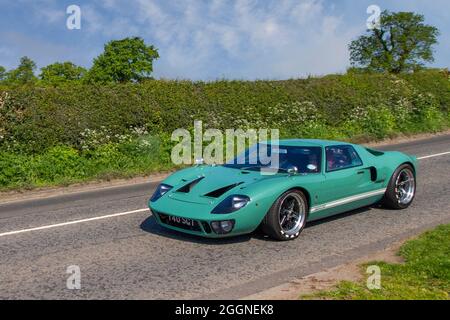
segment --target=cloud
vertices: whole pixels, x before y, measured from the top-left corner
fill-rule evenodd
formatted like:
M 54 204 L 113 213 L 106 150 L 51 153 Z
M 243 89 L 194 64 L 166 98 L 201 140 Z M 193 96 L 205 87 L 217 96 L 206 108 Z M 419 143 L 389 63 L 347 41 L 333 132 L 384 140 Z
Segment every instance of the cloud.
M 121 8 L 115 0 L 107 0 L 99 5 L 91 4 L 81 5 L 81 15 L 82 27 L 81 32 L 85 34 L 88 37 L 96 37 L 100 36 L 112 39 L 122 38 L 140 33 L 140 26 L 134 24 L 130 18 L 121 14 Z
M 226 3 L 219 0 L 206 3 L 190 0 L 178 5 L 178 13 L 170 7 L 164 7 L 162 2 L 139 0 L 139 9 L 142 20 L 151 25 L 147 37 L 156 39 L 161 52 L 161 58 L 155 70 L 158 75 L 165 77 L 173 77 L 203 79 L 213 79 L 218 77 L 257 78 L 286 78 L 339 71 L 343 71 L 348 63 L 347 43 L 356 35 L 357 30 L 344 30 L 341 17 L 328 15 L 322 0 L 284 0 L 272 1 L 238 0 Z M 226 64 L 231 64 L 239 68 L 231 68 Z
M 127 1 L 113 0 L 77 1 L 82 11 L 82 30 L 69 33 L 65 27 L 65 5 L 56 0 L 19 0 L 2 5 L 6 11 L 5 19 L 0 20 L 0 30 L 11 33 L 13 29 L 18 37 L 2 38 L 0 57 L 3 64 L 10 65 L 13 54 L 29 55 L 35 58 L 40 65 L 57 60 L 71 60 L 89 67 L 93 57 L 99 54 L 105 42 L 130 36 L 140 36 L 158 48 L 161 57 L 155 64 L 155 77 L 211 80 L 217 78 L 270 79 L 280 79 L 324 74 L 344 71 L 349 64 L 347 44 L 365 30 L 366 6 L 372 3 L 368 0 L 358 2 L 343 0 L 338 3 L 327 0 L 198 0 L 169 1 L 161 0 L 141 0 Z M 441 4 L 436 6 L 420 0 L 409 1 L 401 0 L 394 2 L 380 0 L 379 5 L 384 9 L 421 11 L 442 29 L 448 31 L 448 19 L 440 6 L 450 7 L 444 0 L 437 0 Z M 441 38 L 441 44 L 437 59 L 441 64 L 447 62 L 450 46 Z M 15 56 L 14 65 L 20 56 Z M 27 20 L 28 24 L 18 23 Z

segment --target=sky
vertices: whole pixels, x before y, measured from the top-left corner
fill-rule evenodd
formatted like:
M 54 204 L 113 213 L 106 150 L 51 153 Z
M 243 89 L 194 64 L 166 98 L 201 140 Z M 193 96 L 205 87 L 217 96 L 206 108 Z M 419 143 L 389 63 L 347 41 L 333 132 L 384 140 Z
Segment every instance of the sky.
M 206 80 L 227 79 L 287 79 L 344 72 L 349 65 L 348 43 L 366 31 L 367 9 L 372 4 L 391 11 L 413 11 L 425 15 L 426 23 L 436 26 L 440 31 L 439 44 L 435 48 L 435 62 L 429 65 L 435 67 L 450 67 L 450 1 L 446 0 L 368 0 L 138 0 L 0 0 L 0 65 L 8 69 L 16 67 L 21 56 L 27 56 L 33 59 L 40 68 L 57 61 L 68 61 L 89 68 L 94 58 L 100 54 L 108 41 L 137 36 L 158 48 L 160 57 L 154 64 L 154 78 Z M 81 29 L 69 30 L 66 23 L 69 16 L 66 12 L 69 5 L 78 5 L 81 10 Z

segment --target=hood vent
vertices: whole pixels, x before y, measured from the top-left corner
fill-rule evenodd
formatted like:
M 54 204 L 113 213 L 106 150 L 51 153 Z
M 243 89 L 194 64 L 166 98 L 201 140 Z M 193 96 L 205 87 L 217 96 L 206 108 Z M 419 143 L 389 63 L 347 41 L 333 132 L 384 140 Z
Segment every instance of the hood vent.
M 217 198 L 221 196 L 232 189 L 244 183 L 242 182 L 238 182 L 240 183 L 236 183 L 213 191 L 207 194 L 205 194 L 205 196 L 215 198 Z
M 177 192 L 185 193 L 189 193 L 195 185 L 199 183 L 205 177 L 201 177 L 189 183 L 177 190 Z

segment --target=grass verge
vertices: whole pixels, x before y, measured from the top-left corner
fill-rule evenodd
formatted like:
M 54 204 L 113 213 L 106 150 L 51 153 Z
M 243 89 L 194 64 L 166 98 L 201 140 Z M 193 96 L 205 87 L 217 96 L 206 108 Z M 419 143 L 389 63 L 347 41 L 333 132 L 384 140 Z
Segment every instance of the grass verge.
M 368 263 L 361 266 L 361 272 L 365 273 L 368 266 L 377 265 L 381 270 L 381 289 L 367 289 L 366 277 L 360 282 L 341 281 L 334 289 L 328 291 L 321 291 L 312 295 L 300 296 L 300 299 L 360 300 L 407 300 L 411 299 L 424 300 L 449 300 L 450 286 L 450 225 L 442 225 L 431 231 L 425 233 L 416 239 L 406 242 L 400 249 L 398 254 L 406 261 L 402 264 L 393 264 L 377 261 Z

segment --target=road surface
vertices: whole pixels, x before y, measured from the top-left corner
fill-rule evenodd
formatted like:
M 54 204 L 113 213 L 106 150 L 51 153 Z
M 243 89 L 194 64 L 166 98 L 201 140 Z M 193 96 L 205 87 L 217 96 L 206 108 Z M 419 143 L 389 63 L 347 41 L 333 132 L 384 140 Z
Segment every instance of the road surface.
M 318 222 L 309 224 L 297 240 L 289 242 L 275 242 L 257 233 L 226 240 L 206 240 L 166 230 L 156 225 L 145 205 L 158 182 L 106 189 L 0 205 L 0 299 L 225 299 L 241 298 L 257 292 L 379 250 L 391 243 L 442 223 L 450 223 L 450 153 L 450 134 L 419 141 L 379 147 L 385 150 L 399 150 L 422 157 L 431 156 L 420 160 L 417 196 L 413 205 L 405 211 L 393 211 L 376 208 L 363 209 Z M 81 275 L 81 290 L 68 290 L 68 266 L 79 266 Z

